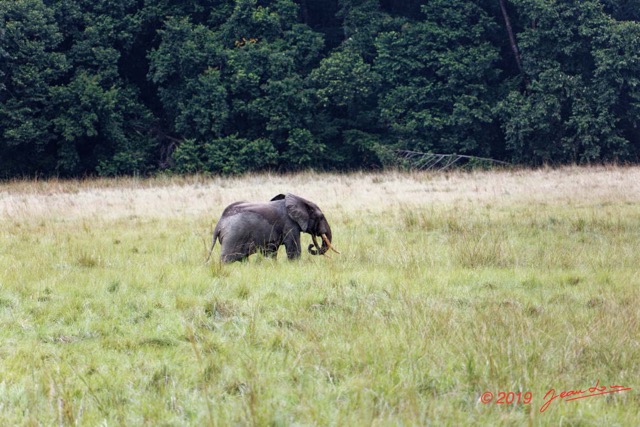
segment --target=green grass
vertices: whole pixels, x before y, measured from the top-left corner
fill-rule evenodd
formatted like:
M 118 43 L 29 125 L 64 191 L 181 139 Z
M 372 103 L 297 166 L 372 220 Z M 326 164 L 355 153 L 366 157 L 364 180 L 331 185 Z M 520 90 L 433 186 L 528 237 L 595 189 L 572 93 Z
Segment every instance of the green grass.
M 640 414 L 640 197 L 579 203 L 524 197 L 515 201 L 477 201 L 462 199 L 431 204 L 428 198 L 371 208 L 323 208 L 333 227 L 334 242 L 343 254 L 289 262 L 281 251 L 276 261 L 253 256 L 248 263 L 203 265 L 212 222 L 220 212 L 165 217 L 125 215 L 66 216 L 58 214 L 4 215 L 0 232 L 0 425 L 8 425 L 398 425 L 636 425 Z M 587 389 L 595 384 L 622 385 L 634 390 L 568 402 L 555 402 L 543 413 L 539 412 L 546 391 Z M 531 404 L 485 405 L 478 401 L 484 391 L 533 393 Z M 10 198 L 12 184 L 4 185 L 0 194 Z M 74 192 L 85 191 L 75 183 L 69 183 Z M 456 179 L 473 180 L 478 176 L 464 175 Z

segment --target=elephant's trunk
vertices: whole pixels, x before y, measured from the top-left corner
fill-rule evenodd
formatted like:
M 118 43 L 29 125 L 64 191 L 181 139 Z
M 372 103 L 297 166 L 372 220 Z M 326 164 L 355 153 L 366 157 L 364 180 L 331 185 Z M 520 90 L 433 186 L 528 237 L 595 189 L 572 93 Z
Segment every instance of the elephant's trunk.
M 317 237 L 315 234 L 311 234 L 313 243 L 312 245 L 309 245 L 308 250 L 312 255 L 318 255 L 320 250 L 321 250 L 320 246 L 318 244 Z
M 330 229 L 330 227 L 326 233 L 321 233 L 320 236 L 322 239 L 322 246 L 319 246 L 316 239 L 316 235 L 312 235 L 313 244 L 308 246 L 308 250 L 310 254 L 315 255 L 323 255 L 330 249 L 337 253 L 341 253 L 332 246 L 331 242 L 332 238 L 332 234 Z
M 319 249 L 318 253 L 319 255 L 323 255 L 328 251 L 330 247 L 331 237 L 331 231 L 329 228 L 328 232 L 328 236 L 326 233 L 321 234 L 322 240 L 322 245 Z

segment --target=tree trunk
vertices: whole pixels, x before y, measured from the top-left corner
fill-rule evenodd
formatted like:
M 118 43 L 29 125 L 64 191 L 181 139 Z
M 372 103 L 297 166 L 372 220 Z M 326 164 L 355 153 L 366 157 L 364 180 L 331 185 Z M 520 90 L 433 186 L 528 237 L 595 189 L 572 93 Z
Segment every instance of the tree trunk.
M 523 76 L 524 74 L 522 67 L 521 60 L 516 41 L 511 24 L 509 16 L 507 11 L 506 6 L 505 0 L 499 0 L 500 5 L 508 35 L 511 48 L 519 71 Z

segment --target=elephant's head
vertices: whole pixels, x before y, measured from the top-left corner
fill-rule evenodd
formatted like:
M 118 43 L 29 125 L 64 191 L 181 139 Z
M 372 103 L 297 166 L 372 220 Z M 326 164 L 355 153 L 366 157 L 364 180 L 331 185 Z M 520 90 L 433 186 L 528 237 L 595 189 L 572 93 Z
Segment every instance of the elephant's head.
M 308 248 L 308 252 L 313 255 L 323 255 L 330 249 L 338 253 L 340 253 L 331 245 L 332 237 L 331 229 L 323 213 L 316 204 L 293 194 L 287 194 L 286 196 L 278 195 L 271 200 L 276 200 L 284 198 L 287 213 L 300 227 L 302 231 L 311 235 L 313 242 Z M 322 246 L 319 246 L 316 237 L 322 238 Z

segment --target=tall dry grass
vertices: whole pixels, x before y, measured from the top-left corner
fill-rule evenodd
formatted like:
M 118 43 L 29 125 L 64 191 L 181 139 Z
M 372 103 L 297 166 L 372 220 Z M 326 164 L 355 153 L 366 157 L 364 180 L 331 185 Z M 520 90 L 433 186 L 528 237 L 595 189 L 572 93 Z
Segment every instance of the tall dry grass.
M 394 206 L 435 205 L 459 206 L 488 203 L 498 206 L 528 203 L 542 203 L 564 204 L 569 207 L 599 204 L 636 202 L 640 193 L 640 168 L 607 167 L 573 168 L 489 172 L 409 173 L 398 172 L 378 173 L 322 174 L 313 172 L 291 175 L 262 174 L 231 178 L 208 178 L 200 176 L 170 178 L 61 181 L 19 181 L 0 183 L 0 217 L 57 216 L 72 218 L 98 216 L 112 218 L 135 216 L 164 218 L 219 214 L 226 204 L 239 200 L 267 200 L 279 193 L 293 192 L 315 201 L 327 210 L 377 212 Z

